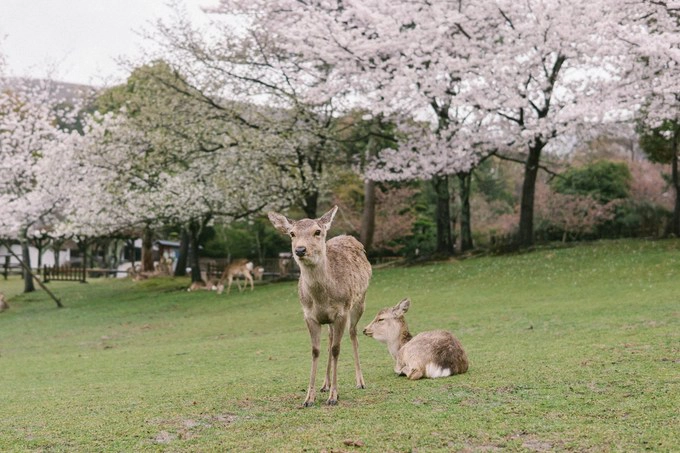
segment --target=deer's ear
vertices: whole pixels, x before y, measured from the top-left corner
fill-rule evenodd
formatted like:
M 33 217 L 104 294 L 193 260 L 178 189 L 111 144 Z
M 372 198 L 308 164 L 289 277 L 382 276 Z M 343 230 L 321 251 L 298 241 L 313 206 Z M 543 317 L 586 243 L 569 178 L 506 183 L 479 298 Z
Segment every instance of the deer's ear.
M 410 299 L 406 298 L 393 307 L 393 313 L 397 316 L 403 316 L 408 310 L 410 306 Z
M 276 229 L 284 234 L 288 234 L 292 228 L 292 221 L 282 215 L 275 212 L 269 212 L 268 215 L 269 220 Z
M 326 230 L 330 229 L 331 224 L 337 212 L 338 208 L 339 207 L 335 206 L 334 207 L 322 216 L 319 220 L 319 221 L 323 226 Z

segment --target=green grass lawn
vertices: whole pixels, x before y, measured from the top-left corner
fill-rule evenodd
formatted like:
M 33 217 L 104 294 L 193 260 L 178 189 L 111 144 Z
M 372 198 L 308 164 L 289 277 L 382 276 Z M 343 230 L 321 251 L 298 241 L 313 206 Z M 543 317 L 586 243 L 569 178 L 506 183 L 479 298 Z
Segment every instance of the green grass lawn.
M 251 293 L 186 292 L 187 279 L 163 279 L 135 283 L 127 280 L 93 280 L 89 283 L 49 283 L 66 307 L 60 310 L 42 291 L 20 296 L 21 282 L 0 280 L 0 291 L 10 295 L 11 310 L 0 314 L 0 451 L 484 451 L 506 450 L 531 451 L 680 451 L 680 240 L 603 242 L 501 257 L 486 257 L 375 271 L 360 327 L 367 325 L 378 310 L 408 296 L 413 302 L 407 317 L 412 333 L 438 328 L 452 329 L 465 346 L 471 363 L 468 374 L 441 379 L 412 381 L 394 375 L 386 347 L 369 338 L 359 338 L 366 389 L 355 389 L 350 342 L 346 334 L 339 362 L 340 403 L 335 407 L 324 406 L 325 394 L 318 395 L 316 407 L 302 408 L 310 366 L 310 347 L 294 283 L 261 285 Z M 322 351 L 321 368 L 325 368 L 326 350 Z

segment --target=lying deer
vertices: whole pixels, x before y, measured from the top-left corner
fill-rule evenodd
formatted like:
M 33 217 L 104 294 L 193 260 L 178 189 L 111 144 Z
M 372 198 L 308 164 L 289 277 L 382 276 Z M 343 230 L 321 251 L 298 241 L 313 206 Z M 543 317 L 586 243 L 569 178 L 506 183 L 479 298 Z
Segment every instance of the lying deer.
M 395 360 L 395 372 L 400 375 L 405 375 L 410 379 L 447 377 L 452 375 L 465 373 L 468 369 L 468 360 L 461 343 L 452 333 L 442 330 L 436 330 L 423 332 L 413 337 L 409 331 L 404 315 L 410 307 L 410 299 L 404 299 L 395 306 L 380 310 L 374 320 L 363 330 L 364 334 L 386 344 L 390 353 Z
M 0 293 L 0 312 L 1 312 L 10 308 L 7 302 L 3 293 Z
M 291 237 L 294 258 L 300 267 L 300 276 L 298 288 L 305 321 L 310 334 L 312 349 L 312 363 L 308 390 L 303 405 L 307 407 L 313 405 L 315 400 L 315 381 L 320 351 L 321 325 L 329 324 L 329 354 L 325 380 L 321 391 L 329 391 L 328 405 L 336 405 L 338 400 L 337 375 L 337 365 L 342 337 L 347 324 L 353 348 L 356 384 L 357 388 L 364 388 L 365 384 L 361 370 L 358 352 L 358 342 L 356 326 L 363 313 L 365 297 L 372 271 L 361 243 L 351 236 L 341 235 L 326 241 L 326 236 L 338 208 L 336 206 L 320 218 L 294 221 L 274 212 L 269 212 L 269 219 L 278 230 Z
M 224 288 L 220 281 L 215 280 L 211 280 L 207 282 L 202 280 L 197 282 L 193 282 L 187 290 L 189 292 L 193 291 L 202 290 L 217 291 L 218 293 L 222 292 Z
M 246 259 L 240 259 L 232 262 L 225 269 L 220 279 L 220 283 L 224 289 L 224 281 L 227 280 L 227 294 L 229 294 L 234 278 L 240 276 L 244 277 L 246 281 L 243 288 L 241 287 L 240 282 L 237 281 L 237 285 L 240 293 L 249 282 L 251 287 L 251 291 L 254 289 L 253 274 L 260 269 L 254 269 L 254 264 L 250 261 Z

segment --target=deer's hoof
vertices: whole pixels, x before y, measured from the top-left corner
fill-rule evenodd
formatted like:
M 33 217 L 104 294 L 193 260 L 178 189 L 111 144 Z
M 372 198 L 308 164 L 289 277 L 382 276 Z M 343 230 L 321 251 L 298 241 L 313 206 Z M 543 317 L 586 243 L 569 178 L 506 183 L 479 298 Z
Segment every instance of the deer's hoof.
M 310 407 L 314 405 L 314 401 L 305 401 L 302 406 L 303 407 Z
M 366 384 L 357 384 L 356 387 L 358 389 L 364 389 L 366 388 L 365 385 Z
M 334 406 L 338 404 L 338 400 L 336 399 L 331 399 L 327 400 L 327 405 L 332 406 Z

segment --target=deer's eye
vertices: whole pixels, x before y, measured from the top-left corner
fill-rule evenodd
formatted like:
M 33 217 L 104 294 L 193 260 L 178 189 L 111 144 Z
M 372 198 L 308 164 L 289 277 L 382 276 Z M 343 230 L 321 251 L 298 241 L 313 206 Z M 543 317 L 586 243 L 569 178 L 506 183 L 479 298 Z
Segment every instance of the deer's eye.
M 321 230 L 316 230 L 314 234 L 316 236 L 320 236 L 321 234 Z

